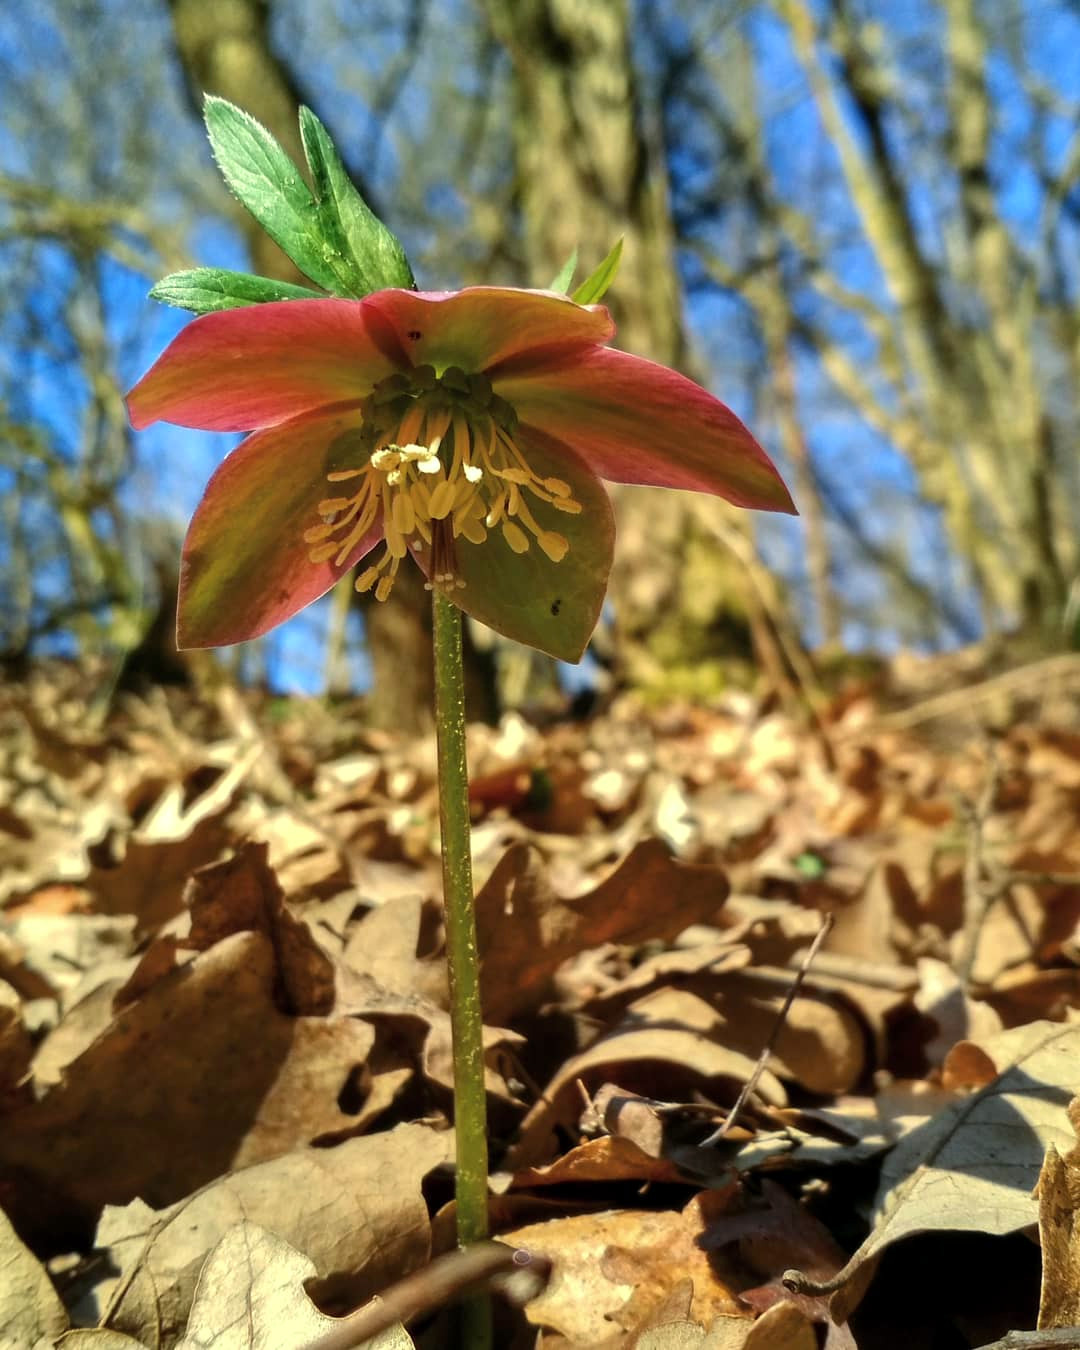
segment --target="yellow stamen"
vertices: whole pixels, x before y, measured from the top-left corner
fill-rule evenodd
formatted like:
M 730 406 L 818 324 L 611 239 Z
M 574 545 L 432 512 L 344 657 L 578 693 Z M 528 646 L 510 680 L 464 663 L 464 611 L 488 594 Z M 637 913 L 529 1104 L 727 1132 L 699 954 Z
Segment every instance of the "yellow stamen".
M 492 390 L 488 379 L 450 367 L 439 378 L 429 366 L 386 379 L 363 405 L 364 429 L 361 442 L 372 448 L 363 467 L 332 470 L 326 475 L 330 484 L 360 479 L 352 496 L 328 496 L 316 507 L 321 518 L 302 533 L 312 561 L 343 566 L 380 525 L 387 545 L 380 561 L 365 568 L 354 582 L 357 591 L 373 591 L 379 601 L 390 595 L 401 560 L 410 550 L 424 558 L 431 585 L 453 590 L 465 584 L 458 572 L 458 539 L 473 547 L 483 545 L 496 527 L 513 553 L 527 554 L 534 539 L 547 559 L 558 564 L 570 549 L 568 538 L 535 519 L 534 507 L 542 514 L 549 508 L 574 516 L 582 511 L 566 480 L 538 475 L 515 437 L 513 412 Z
M 502 533 L 509 547 L 517 554 L 523 554 L 529 550 L 529 541 L 525 532 L 511 520 L 504 520 L 502 524 Z

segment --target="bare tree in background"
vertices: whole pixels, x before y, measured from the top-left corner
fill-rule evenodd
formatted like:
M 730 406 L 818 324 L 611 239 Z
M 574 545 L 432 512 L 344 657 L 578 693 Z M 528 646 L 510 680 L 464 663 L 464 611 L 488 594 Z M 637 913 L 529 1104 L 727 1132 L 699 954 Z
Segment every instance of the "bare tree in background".
M 1031 49 L 1045 18 L 1011 6 L 977 8 L 973 0 L 944 0 L 898 11 L 842 0 L 818 8 L 800 0 L 753 6 L 754 29 L 733 9 L 726 23 L 705 21 L 698 6 L 684 6 L 688 21 L 679 55 L 684 75 L 698 78 L 699 109 L 715 130 L 712 170 L 697 184 L 690 237 L 711 279 L 741 296 L 761 328 L 783 387 L 785 349 L 828 385 L 833 412 L 890 444 L 911 464 L 927 513 L 940 512 L 953 554 L 965 566 L 987 633 L 1018 626 L 1040 643 L 1056 640 L 1069 583 L 1077 575 L 1077 277 L 1066 261 L 1078 238 L 1069 216 L 1080 175 L 1080 89 L 1062 64 L 1060 88 L 1039 73 Z M 1039 223 L 1025 229 L 1010 219 L 1003 200 L 1019 167 L 1032 178 Z M 783 34 L 796 63 L 779 88 L 769 87 L 778 65 L 761 35 Z M 911 538 L 893 536 L 891 569 L 911 577 L 920 569 Z M 820 590 L 823 530 L 808 520 L 808 570 Z M 1050 123 L 1073 132 L 1064 154 L 1050 155 Z M 1005 94 L 991 94 L 991 59 L 1005 63 Z M 801 106 L 799 142 L 785 145 L 781 130 Z M 741 229 L 712 230 L 723 217 L 741 216 Z M 805 398 L 795 424 L 813 424 Z M 792 427 L 784 445 L 798 466 Z
M 145 205 L 160 190 L 161 122 L 151 112 L 161 98 L 161 66 L 150 54 L 136 73 L 125 68 L 133 49 L 153 53 L 150 26 L 140 21 L 125 26 L 130 45 L 124 53 L 105 28 L 100 46 L 77 38 L 94 7 L 75 2 L 63 7 L 44 3 L 35 13 L 37 29 L 64 43 L 63 81 L 46 85 L 16 48 L 5 46 L 0 73 L 6 92 L 3 121 L 8 147 L 19 148 L 0 171 L 0 254 L 5 280 L 0 306 L 0 477 L 3 501 L 0 541 L 0 653 L 17 660 L 42 644 L 70 638 L 117 661 L 140 641 L 157 603 L 152 557 L 168 546 L 154 524 L 135 515 L 121 496 L 134 465 L 132 440 L 122 400 L 119 370 L 143 331 L 144 316 L 137 306 L 120 313 L 115 300 L 124 276 L 148 278 L 186 263 L 180 212 L 167 224 Z M 115 125 L 120 107 L 132 116 L 126 136 L 103 139 L 101 128 Z M 183 179 L 187 163 L 182 147 L 174 146 L 171 173 Z

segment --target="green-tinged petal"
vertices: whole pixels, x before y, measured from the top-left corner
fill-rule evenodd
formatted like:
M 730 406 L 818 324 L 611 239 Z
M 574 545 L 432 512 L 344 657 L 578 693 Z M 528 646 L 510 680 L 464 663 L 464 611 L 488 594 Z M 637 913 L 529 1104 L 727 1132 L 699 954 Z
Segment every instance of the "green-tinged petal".
M 558 511 L 525 494 L 538 525 L 562 535 L 570 547 L 560 562 L 552 562 L 531 537 L 528 552 L 519 554 L 512 550 L 498 527 L 490 531 L 484 544 L 473 544 L 460 537 L 457 541 L 457 566 L 467 585 L 451 593 L 452 600 L 465 612 L 502 635 L 565 661 L 578 662 L 596 625 L 604 599 L 613 555 L 615 528 L 610 500 L 603 486 L 577 455 L 542 432 L 516 438 L 534 471 L 542 477 L 558 477 L 567 483 L 583 510 L 577 516 Z M 427 554 L 414 555 L 427 571 Z
M 342 565 L 311 563 L 303 532 L 318 523 L 318 504 L 331 495 L 341 495 L 343 485 L 328 485 L 327 472 L 361 466 L 369 453 L 360 443 L 359 419 L 355 411 L 305 415 L 250 436 L 228 455 L 213 476 L 190 524 L 183 550 L 179 596 L 177 640 L 180 648 L 223 646 L 256 637 L 280 623 L 323 594 L 382 537 L 381 521 L 352 551 Z
M 614 334 L 614 324 L 605 308 L 578 306 L 564 296 L 550 292 L 496 287 L 472 287 L 456 292 L 416 292 L 398 289 L 382 290 L 368 297 L 365 304 L 385 317 L 414 365 L 431 364 L 439 372 L 452 365 L 468 372 L 482 372 L 498 362 L 538 352 L 579 350 L 585 344 L 607 342 Z

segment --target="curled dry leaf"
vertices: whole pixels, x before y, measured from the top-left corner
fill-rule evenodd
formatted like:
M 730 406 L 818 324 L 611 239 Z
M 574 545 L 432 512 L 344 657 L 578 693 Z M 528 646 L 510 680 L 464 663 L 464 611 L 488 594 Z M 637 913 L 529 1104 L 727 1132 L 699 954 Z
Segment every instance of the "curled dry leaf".
M 173 784 L 162 795 L 152 811 L 120 846 L 122 855 L 115 861 L 95 862 L 84 882 L 101 913 L 136 915 L 140 933 L 153 932 L 157 926 L 181 912 L 183 889 L 192 870 L 214 860 L 231 840 L 227 817 L 243 780 L 261 752 L 260 746 L 252 746 L 202 794 L 186 806 L 183 784 Z
M 632 1094 L 662 1094 L 666 1100 L 687 1101 L 695 1089 L 709 1098 L 733 1101 L 740 1085 L 748 1079 L 754 1068 L 754 1059 L 725 1045 L 723 1021 L 704 1001 L 681 991 L 661 991 L 632 1005 L 623 1021 L 580 1054 L 566 1061 L 522 1124 L 520 1136 L 508 1155 L 507 1166 L 513 1169 L 540 1164 L 551 1157 L 556 1129 L 573 1130 L 581 1111 L 581 1084 L 589 1091 L 610 1080 Z M 756 1087 L 761 1098 L 778 1105 L 786 1104 L 786 1094 L 778 1079 L 766 1069 Z
M 160 1213 L 137 1201 L 122 1209 L 106 1209 L 94 1245 L 108 1252 L 112 1266 L 119 1272 L 109 1309 L 108 1324 L 142 1339 L 151 1350 L 166 1350 L 175 1344 L 187 1321 L 199 1273 L 208 1254 L 234 1225 L 249 1223 L 268 1230 L 313 1263 L 319 1274 L 319 1301 L 347 1308 L 356 1306 L 404 1274 L 426 1263 L 430 1253 L 430 1226 L 420 1184 L 428 1172 L 448 1159 L 451 1136 L 414 1123 L 386 1133 L 347 1141 L 332 1149 L 306 1149 L 236 1172 Z
M 1063 1157 L 1052 1144 L 1047 1151 L 1038 1183 L 1039 1234 L 1043 1261 L 1038 1323 L 1040 1329 L 1080 1326 L 1080 1150 L 1075 1148 Z M 1080 1099 L 1074 1099 L 1070 1106 L 1070 1115 L 1075 1122 L 1080 1111 Z
M 653 839 L 638 843 L 613 873 L 594 890 L 570 900 L 556 895 L 537 851 L 517 844 L 506 853 L 475 898 L 483 1000 L 486 1019 L 498 1025 L 539 1006 L 548 991 L 553 974 L 565 960 L 587 948 L 607 942 L 638 944 L 655 939 L 668 940 L 693 923 L 713 920 L 730 892 L 726 876 L 720 867 L 682 863 L 672 857 L 663 842 Z
M 285 896 L 267 860 L 266 844 L 244 843 L 229 860 L 199 869 L 186 885 L 184 899 L 191 912 L 191 931 L 184 945 L 204 952 L 223 938 L 240 931 L 264 932 L 272 943 L 287 1010 L 295 1013 L 315 1015 L 328 1012 L 334 1003 L 334 973 L 332 963 L 319 946 L 307 925 L 294 917 L 285 906 Z

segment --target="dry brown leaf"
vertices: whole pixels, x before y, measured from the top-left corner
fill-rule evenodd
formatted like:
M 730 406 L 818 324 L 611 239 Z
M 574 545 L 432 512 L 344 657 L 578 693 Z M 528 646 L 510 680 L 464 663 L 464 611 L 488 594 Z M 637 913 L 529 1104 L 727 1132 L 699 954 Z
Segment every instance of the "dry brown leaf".
M 698 1323 L 684 1320 L 647 1329 L 628 1343 L 627 1350 L 817 1350 L 817 1340 L 813 1327 L 792 1303 L 782 1303 L 774 1306 L 752 1323 L 744 1317 L 722 1317 L 717 1319 L 708 1331 Z
M 442 922 L 441 907 L 419 895 L 407 895 L 388 900 L 369 912 L 352 929 L 341 959 L 353 969 L 372 978 L 380 987 L 392 993 L 421 995 L 440 1007 L 448 1007 L 448 989 L 445 958 L 442 953 Z M 485 1007 L 485 1017 L 492 1022 L 496 1020 L 493 1012 Z
M 939 1067 L 950 1050 L 960 1041 L 986 1039 L 1003 1031 L 1001 1019 L 992 1007 L 969 997 L 957 972 L 944 962 L 925 957 L 917 962 L 920 986 L 914 1000 L 917 1010 L 935 1025 L 937 1034 L 925 1047 L 926 1058 L 931 1067 Z
M 61 1081 L 65 1069 L 89 1048 L 109 1028 L 114 1016 L 114 997 L 125 984 L 125 976 L 118 975 L 93 986 L 86 995 L 69 1005 L 59 1023 L 46 1036 L 37 1049 L 31 1065 L 36 1095 L 41 1096 Z M 133 961 L 124 964 L 129 972 Z
M 491 1179 L 496 1189 L 505 1189 L 509 1184 L 518 1189 L 540 1186 L 620 1181 L 624 1180 L 672 1182 L 682 1179 L 679 1169 L 671 1162 L 648 1153 L 628 1138 L 605 1135 L 584 1142 L 543 1167 L 527 1167 L 513 1174 L 499 1174 Z
M 285 906 L 283 892 L 267 862 L 266 844 L 242 844 L 232 858 L 200 869 L 191 878 L 185 889 L 184 900 L 191 913 L 191 929 L 184 945 L 204 952 L 225 936 L 244 931 L 263 932 L 270 938 L 288 1010 L 298 1014 L 315 1015 L 328 1012 L 334 1003 L 334 972 L 332 963 L 317 944 L 307 925 L 294 917 Z
M 850 1330 L 833 1322 L 827 1298 L 793 1294 L 784 1288 L 780 1277 L 793 1266 L 817 1281 L 830 1279 L 844 1266 L 845 1254 L 821 1223 L 802 1205 L 793 1200 L 783 1188 L 765 1178 L 762 1183 L 762 1204 L 746 1204 L 740 1213 L 733 1210 L 717 1216 L 700 1241 L 706 1250 L 736 1242 L 741 1265 L 766 1278 L 766 1283 L 742 1291 L 742 1302 L 760 1313 L 785 1303 L 793 1303 L 805 1321 L 826 1324 L 829 1350 L 856 1350 Z
M 1080 1152 L 1075 1148 L 1063 1157 L 1052 1144 L 1047 1151 L 1038 1183 L 1038 1204 L 1040 1243 L 1042 1251 L 1042 1276 L 1037 1327 L 1040 1329 L 1080 1326 Z M 1074 1099 L 1069 1112 L 1075 1120 L 1080 1099 Z
M 692 1200 L 681 1213 L 626 1210 L 575 1216 L 527 1226 L 502 1235 L 502 1239 L 546 1256 L 554 1262 L 553 1276 L 545 1292 L 525 1308 L 530 1323 L 555 1329 L 573 1343 L 584 1346 L 602 1344 L 621 1328 L 629 1332 L 641 1327 L 678 1282 L 689 1278 L 693 1285 L 692 1319 L 708 1323 L 722 1315 L 738 1314 L 739 1275 L 720 1259 L 707 1257 L 698 1241 L 720 1201 L 707 1193 Z
M 182 892 L 191 871 L 214 860 L 231 840 L 226 818 L 241 784 L 262 751 L 259 745 L 249 747 L 226 772 L 193 802 L 186 805 L 184 785 L 178 782 L 165 790 L 152 810 L 123 841 L 118 840 L 120 857 L 96 861 L 84 880 L 102 914 L 135 914 L 141 934 L 150 932 L 183 910 Z
M 817 987 L 812 972 L 790 1005 L 778 1035 L 769 1064 L 778 1077 L 792 1079 L 813 1093 L 825 1095 L 851 1090 L 866 1071 L 866 1028 L 845 1001 Z M 724 1041 L 729 1045 L 755 1058 L 767 1042 L 794 978 L 793 972 L 758 967 L 724 975 L 712 1000 L 724 1021 Z M 704 993 L 704 989 L 692 984 L 695 992 Z
M 341 1325 L 338 1320 L 322 1314 L 310 1300 L 303 1285 L 320 1273 L 313 1262 L 271 1231 L 246 1221 L 229 1229 L 209 1253 L 199 1275 L 186 1331 L 175 1350 L 275 1350 L 286 1345 L 297 1350 Z M 366 1350 L 414 1350 L 413 1341 L 399 1324 L 365 1344 Z
M 0 1140 L 0 1173 L 12 1185 L 11 1212 L 22 1230 L 32 1233 L 54 1216 L 42 1196 L 54 1196 L 86 1221 L 106 1203 L 121 1203 L 137 1195 L 157 1205 L 168 1204 L 230 1169 L 272 1157 L 325 1134 L 361 1129 L 367 1117 L 342 1111 L 338 1098 L 351 1073 L 364 1064 L 376 1038 L 372 1027 L 351 1018 L 293 1018 L 279 1011 L 274 999 L 276 968 L 269 938 L 249 932 L 232 935 L 157 982 L 143 997 L 119 1011 L 109 1028 L 67 1070 L 63 1081 L 38 1102 L 9 1114 Z
M 5 1214 L 0 1209 L 0 1346 L 33 1348 L 43 1339 L 51 1340 L 62 1333 L 68 1326 L 67 1314 L 45 1269 L 19 1238 Z
M 725 873 L 718 867 L 683 863 L 673 858 L 663 843 L 654 839 L 640 842 L 605 881 L 587 894 L 570 900 L 559 896 L 552 887 L 537 851 L 517 845 L 506 853 L 476 897 L 478 939 L 482 970 L 482 998 L 486 1019 L 499 1025 L 540 1004 L 548 991 L 552 977 L 562 962 L 586 948 L 609 942 L 636 944 L 655 939 L 668 940 L 690 924 L 715 919 L 729 891 Z
M 144 1340 L 151 1350 L 167 1350 L 183 1332 L 204 1258 L 233 1226 L 247 1222 L 269 1230 L 312 1262 L 320 1274 L 318 1299 L 346 1308 L 356 1306 L 430 1258 L 430 1226 L 420 1184 L 428 1172 L 448 1159 L 451 1137 L 418 1124 L 406 1124 L 384 1134 L 349 1140 L 333 1149 L 304 1149 L 230 1175 L 160 1213 L 139 1202 L 104 1213 L 94 1245 L 107 1251 L 118 1273 L 108 1324 Z
M 391 993 L 384 990 L 368 977 L 341 963 L 337 970 L 337 990 L 336 1013 L 366 1020 L 377 1026 L 387 1024 L 393 1026 L 401 1039 L 416 1047 L 418 1066 L 425 1077 L 450 1093 L 453 1087 L 452 1028 L 449 1014 L 419 995 Z M 525 1039 L 512 1031 L 484 1025 L 483 1032 L 487 1093 L 520 1111 L 518 1100 L 510 1090 L 503 1070 L 508 1067 L 507 1058 Z

